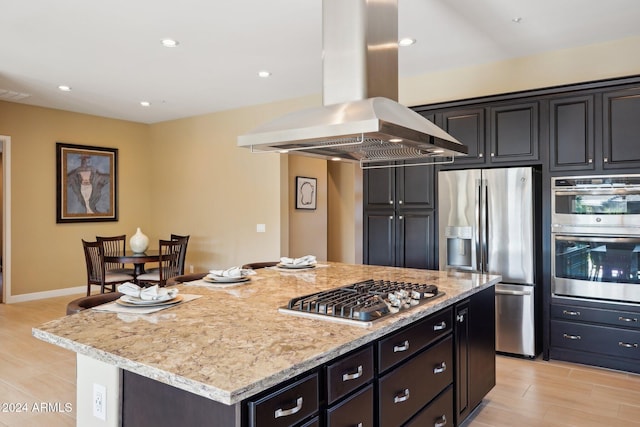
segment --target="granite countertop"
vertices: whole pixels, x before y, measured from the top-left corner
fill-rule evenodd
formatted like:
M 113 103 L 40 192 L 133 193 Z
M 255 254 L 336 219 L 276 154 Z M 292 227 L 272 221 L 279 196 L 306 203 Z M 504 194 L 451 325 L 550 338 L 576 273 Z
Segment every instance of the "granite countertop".
M 186 284 L 177 285 L 181 294 L 197 294 L 203 297 L 151 314 L 132 314 L 110 313 L 89 310 L 49 322 L 33 329 L 33 335 L 37 338 L 115 366 L 225 404 L 233 404 L 320 365 L 497 283 L 501 276 L 467 273 L 434 271 L 336 263 L 323 263 L 311 270 L 284 272 L 273 269 L 259 269 L 247 284 L 223 288 L 211 288 Z M 310 319 L 279 312 L 278 308 L 286 305 L 291 298 L 350 284 L 370 278 L 436 284 L 444 296 L 378 321 L 368 327 L 355 326 L 324 320 Z

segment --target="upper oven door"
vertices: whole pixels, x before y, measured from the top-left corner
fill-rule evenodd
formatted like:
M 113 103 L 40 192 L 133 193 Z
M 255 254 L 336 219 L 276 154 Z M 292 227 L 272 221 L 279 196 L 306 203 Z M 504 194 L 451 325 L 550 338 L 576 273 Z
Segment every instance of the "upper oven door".
M 640 223 L 640 187 L 633 186 L 628 188 L 588 188 L 558 189 L 554 190 L 552 202 L 553 214 L 552 222 L 555 224 L 581 226 L 633 226 L 638 227 Z
M 552 272 L 553 294 L 562 295 L 633 302 L 640 302 L 640 236 L 614 237 L 608 237 L 592 235 L 565 235 L 555 233 L 552 237 Z

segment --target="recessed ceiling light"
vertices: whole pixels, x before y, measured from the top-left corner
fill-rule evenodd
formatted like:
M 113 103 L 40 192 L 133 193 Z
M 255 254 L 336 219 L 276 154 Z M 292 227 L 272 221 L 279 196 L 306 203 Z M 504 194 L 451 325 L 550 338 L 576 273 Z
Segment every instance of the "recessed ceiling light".
M 512 22 L 515 23 L 520 23 L 522 22 L 522 18 L 520 17 L 514 17 L 513 19 L 512 17 Z
M 339 161 L 342 159 L 338 157 L 332 157 L 331 160 L 334 161 Z
M 175 40 L 171 39 L 164 39 L 161 41 L 163 46 L 166 47 L 170 48 L 171 47 L 175 47 L 179 45 L 179 42 Z
M 270 72 L 266 70 L 263 70 L 258 72 L 258 76 L 262 78 L 267 78 L 271 76 L 271 72 Z
M 148 107 L 152 105 L 151 104 L 149 101 L 142 101 L 141 100 L 140 105 L 144 107 Z
M 403 38 L 399 40 L 398 44 L 403 47 L 410 46 L 416 43 L 416 40 L 412 38 Z
M 67 92 L 71 91 L 71 87 L 66 85 L 59 85 L 58 88 L 59 90 Z
M 277 151 L 282 154 L 286 154 L 290 151 L 286 149 L 281 150 Z
M 389 139 L 389 142 L 395 143 L 402 142 L 402 139 L 400 138 L 391 138 L 393 139 Z

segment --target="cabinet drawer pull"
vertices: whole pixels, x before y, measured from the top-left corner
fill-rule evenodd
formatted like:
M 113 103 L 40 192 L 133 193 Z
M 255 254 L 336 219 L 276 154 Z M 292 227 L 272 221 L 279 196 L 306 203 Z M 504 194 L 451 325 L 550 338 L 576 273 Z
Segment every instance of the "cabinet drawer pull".
M 563 333 L 563 337 L 566 339 L 576 340 L 580 340 L 581 338 L 581 336 L 579 335 L 570 335 L 565 333 L 564 335 Z
M 363 375 L 363 369 L 362 365 L 360 365 L 355 373 L 347 373 L 343 374 L 342 378 L 343 382 L 346 381 L 353 380 L 359 378 Z
M 410 393 L 409 389 L 405 389 L 402 393 L 395 396 L 394 397 L 394 403 L 398 403 L 403 402 L 409 399 L 410 395 Z
M 627 322 L 637 322 L 637 318 L 629 318 L 621 316 L 617 319 L 620 321 Z
M 275 418 L 283 417 L 295 414 L 301 410 L 303 405 L 303 399 L 304 398 L 300 397 L 296 400 L 296 406 L 293 407 L 289 409 L 277 409 L 274 414 Z
M 403 352 L 408 350 L 409 348 L 409 342 L 410 341 L 406 340 L 400 345 L 398 345 L 394 346 L 393 351 L 394 353 L 399 352 Z
M 638 348 L 638 344 L 636 343 L 629 343 L 619 342 L 618 345 L 622 347 L 629 348 Z
M 574 316 L 579 316 L 582 314 L 578 311 L 575 311 L 563 310 L 563 314 L 565 315 Z
M 447 425 L 447 420 L 445 415 L 443 415 L 434 423 L 434 427 L 443 427 Z
M 439 323 L 434 325 L 433 328 L 434 331 L 438 331 L 446 329 L 447 325 L 445 321 L 443 321 Z
M 357 424 L 356 427 L 363 427 L 363 423 L 361 422 Z
M 443 360 L 439 366 L 437 366 L 433 369 L 433 373 L 435 374 L 439 374 L 444 372 L 445 370 L 446 372 L 446 364 Z

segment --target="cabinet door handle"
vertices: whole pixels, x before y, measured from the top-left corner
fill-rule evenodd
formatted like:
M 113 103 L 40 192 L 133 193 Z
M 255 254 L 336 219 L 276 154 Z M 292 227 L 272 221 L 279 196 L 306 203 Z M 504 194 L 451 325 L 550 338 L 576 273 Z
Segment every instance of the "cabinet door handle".
M 582 314 L 578 311 L 575 311 L 563 310 L 563 314 L 565 315 L 574 316 L 579 316 Z
M 625 348 L 638 348 L 638 344 L 636 343 L 629 343 L 619 342 L 618 345 Z
M 400 345 L 397 345 L 393 347 L 393 351 L 394 353 L 399 352 L 403 352 L 408 350 L 409 348 L 409 342 L 410 341 L 406 340 Z
M 435 427 L 443 427 L 447 425 L 447 420 L 445 415 L 442 415 L 440 418 L 435 421 L 434 426 Z
M 410 393 L 409 389 L 405 389 L 401 394 L 396 394 L 398 395 L 394 396 L 394 403 L 400 403 L 405 401 L 409 399 L 410 395 Z
M 404 203 L 402 202 L 404 201 L 400 200 L 399 199 L 398 204 L 402 205 Z
M 356 427 L 363 427 L 363 423 L 361 422 L 357 424 Z
M 399 216 L 398 219 L 402 220 L 403 218 L 403 216 Z
M 443 321 L 439 323 L 434 325 L 433 328 L 434 331 L 438 331 L 446 329 L 447 325 L 445 321 Z
M 435 374 L 439 374 L 445 372 L 447 367 L 446 368 L 446 364 L 443 360 L 439 366 L 437 366 L 433 369 L 433 373 Z
M 363 374 L 363 369 L 362 365 L 360 365 L 355 373 L 347 373 L 343 374 L 342 378 L 343 382 L 356 379 L 362 376 Z
M 564 335 L 563 333 L 563 337 L 566 339 L 576 340 L 580 340 L 581 338 L 581 336 L 579 335 L 570 335 L 565 333 Z
M 394 203 L 393 199 L 392 201 L 391 199 L 389 202 L 390 205 L 393 205 Z
M 303 399 L 304 398 L 300 397 L 296 400 L 296 404 L 294 407 L 287 409 L 277 409 L 274 414 L 275 418 L 283 417 L 295 414 L 301 410 L 303 405 Z
M 629 318 L 621 316 L 617 319 L 620 321 L 627 322 L 637 322 L 637 318 Z

